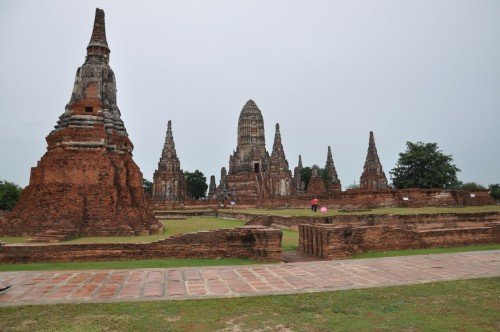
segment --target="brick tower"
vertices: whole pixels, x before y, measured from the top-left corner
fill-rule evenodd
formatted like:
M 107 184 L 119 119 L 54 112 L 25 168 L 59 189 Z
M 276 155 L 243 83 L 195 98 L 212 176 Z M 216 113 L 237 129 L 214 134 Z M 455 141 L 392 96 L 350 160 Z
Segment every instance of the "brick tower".
M 38 163 L 31 171 L 30 182 L 23 192 L 18 204 L 7 219 L 8 225 L 1 225 L 0 233 L 16 235 L 24 234 L 33 235 L 58 232 L 68 236 L 118 236 L 159 233 L 163 227 L 155 218 L 147 202 L 143 187 L 143 177 L 141 171 L 132 158 L 133 145 L 128 137 L 116 100 L 116 89 L 115 76 L 109 65 L 109 48 L 106 39 L 104 13 L 102 9 L 96 9 L 94 25 L 84 64 L 77 71 L 71 98 L 53 131 L 46 138 L 48 146 L 47 151 Z
M 330 145 L 329 147 L 328 145 L 327 159 L 325 167 L 325 171 L 326 171 L 329 177 L 329 181 L 327 185 L 327 191 L 331 192 L 336 191 L 341 191 L 341 183 L 338 177 L 336 169 L 334 165 L 332 154 Z
M 372 131 L 370 131 L 369 144 L 366 160 L 363 168 L 363 172 L 360 178 L 360 189 L 367 190 L 373 190 L 386 189 L 388 188 L 387 179 L 380 162 L 375 144 L 374 136 Z
M 269 162 L 270 167 L 269 178 L 270 183 L 269 186 L 271 196 L 289 196 L 293 190 L 292 181 L 292 174 L 289 169 L 289 165 L 285 155 L 281 139 L 281 136 L 279 124 L 277 123 L 275 128 L 276 128 L 273 147 Z
M 227 179 L 228 187 L 233 195 L 233 199 L 242 200 L 249 202 L 267 197 L 268 185 L 267 177 L 269 169 L 269 155 L 265 147 L 265 140 L 264 123 L 262 113 L 253 100 L 248 100 L 244 106 L 240 114 L 238 124 L 238 130 L 237 145 L 236 149 L 230 157 L 229 164 L 229 171 Z
M 214 175 L 211 175 L 210 179 L 209 188 L 207 196 L 208 199 L 216 199 L 216 193 L 217 187 L 215 177 Z
M 180 167 L 180 162 L 176 152 L 172 131 L 171 121 L 168 121 L 166 136 L 164 145 L 158 166 L 158 169 L 154 172 L 153 179 L 153 198 L 156 199 L 168 201 L 184 201 L 187 193 L 187 184 L 185 176 L 182 169 Z
M 227 178 L 228 179 L 227 171 L 225 167 L 222 167 L 221 170 L 220 181 L 218 187 L 217 185 L 216 194 L 216 199 L 218 199 L 220 203 L 224 204 L 228 199 L 230 199 L 232 195 L 229 189 L 228 182 Z
M 301 178 L 301 174 L 300 174 L 303 167 L 301 155 L 299 155 L 298 165 L 294 168 L 294 172 L 293 181 L 296 193 L 299 194 L 304 192 L 304 183 Z

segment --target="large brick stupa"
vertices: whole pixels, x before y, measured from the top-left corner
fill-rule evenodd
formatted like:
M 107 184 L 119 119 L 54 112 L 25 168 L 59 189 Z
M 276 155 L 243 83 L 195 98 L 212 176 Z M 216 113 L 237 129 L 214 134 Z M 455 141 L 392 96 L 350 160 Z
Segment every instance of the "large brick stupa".
M 91 38 L 84 63 L 77 71 L 71 98 L 53 131 L 46 138 L 48 145 L 46 153 L 31 171 L 30 183 L 24 190 L 18 203 L 14 209 L 0 225 L 0 235 L 39 235 L 49 232 L 59 231 L 69 236 L 123 236 L 158 233 L 162 231 L 162 224 L 157 221 L 148 204 L 143 188 L 143 176 L 139 168 L 132 158 L 133 145 L 129 138 L 116 101 L 116 85 L 114 73 L 109 65 L 110 50 L 106 39 L 104 11 L 97 9 Z

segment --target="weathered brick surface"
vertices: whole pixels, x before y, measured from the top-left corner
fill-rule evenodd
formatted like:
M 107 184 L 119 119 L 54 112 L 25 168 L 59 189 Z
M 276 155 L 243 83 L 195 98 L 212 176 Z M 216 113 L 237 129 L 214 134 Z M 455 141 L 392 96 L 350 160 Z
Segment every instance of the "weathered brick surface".
M 133 145 L 129 138 L 116 102 L 116 85 L 114 73 L 109 65 L 109 50 L 105 36 L 104 19 L 104 12 L 97 8 L 94 27 L 85 62 L 77 71 L 71 98 L 53 131 L 47 137 L 47 151 L 35 167 L 31 169 L 30 184 L 23 191 L 18 203 L 12 212 L 0 224 L 0 235 L 35 235 L 56 230 L 69 236 L 80 236 L 99 235 L 115 236 L 156 233 L 161 232 L 163 226 L 155 218 L 147 203 L 142 184 L 142 174 L 132 158 Z
M 272 152 L 269 161 L 269 195 L 273 197 L 276 196 L 289 196 L 294 192 L 292 172 L 290 171 L 288 162 L 283 148 L 279 126 L 277 123 L 275 128 L 276 128 Z
M 183 171 L 180 167 L 180 162 L 176 152 L 175 145 L 173 137 L 171 121 L 168 121 L 165 141 L 158 166 L 153 175 L 153 198 L 157 201 L 184 201 L 187 197 L 187 182 Z
M 282 261 L 281 241 L 282 235 L 281 231 L 261 226 L 244 226 L 231 229 L 224 229 L 180 235 L 151 243 L 138 243 L 116 244 L 103 243 L 85 244 L 24 245 L 5 245 L 0 252 L 0 263 L 57 262 L 93 261 L 169 258 L 246 258 L 263 261 Z
M 475 215 L 469 214 L 423 216 L 421 221 L 418 216 L 401 216 L 397 219 L 392 216 L 383 216 L 376 221 L 370 218 L 364 223 L 356 221 L 328 224 L 299 224 L 299 251 L 330 259 L 349 257 L 356 253 L 363 252 L 393 250 L 448 247 L 500 243 L 500 213 Z
M 388 186 L 387 180 L 380 161 L 378 155 L 375 143 L 374 136 L 372 131 L 370 131 L 369 144 L 367 155 L 363 168 L 363 172 L 360 178 L 360 189 L 367 190 L 375 190 L 386 189 Z
M 328 208 L 367 209 L 385 207 L 434 207 L 457 206 L 471 206 L 494 205 L 495 201 L 489 194 L 489 190 L 454 190 L 432 189 L 391 189 L 371 191 L 370 190 L 349 190 L 342 192 L 316 195 L 320 202 L 320 206 L 324 206 Z M 307 195 L 298 195 L 287 197 L 275 197 L 264 200 L 260 206 L 271 208 L 293 207 L 294 208 L 307 208 L 314 195 Z

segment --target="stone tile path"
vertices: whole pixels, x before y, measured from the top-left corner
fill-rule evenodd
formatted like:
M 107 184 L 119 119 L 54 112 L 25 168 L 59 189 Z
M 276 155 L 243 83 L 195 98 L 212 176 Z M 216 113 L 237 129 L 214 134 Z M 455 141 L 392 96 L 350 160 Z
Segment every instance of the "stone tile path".
M 16 272 L 0 272 L 0 285 L 11 285 L 12 287 L 0 293 L 0 306 L 7 306 L 35 304 L 100 302 L 147 301 L 214 298 L 300 293 L 411 284 L 428 282 L 500 276 L 500 250 L 450 254 L 441 254 L 387 258 L 274 264 L 264 265 L 157 269 L 65 271 Z

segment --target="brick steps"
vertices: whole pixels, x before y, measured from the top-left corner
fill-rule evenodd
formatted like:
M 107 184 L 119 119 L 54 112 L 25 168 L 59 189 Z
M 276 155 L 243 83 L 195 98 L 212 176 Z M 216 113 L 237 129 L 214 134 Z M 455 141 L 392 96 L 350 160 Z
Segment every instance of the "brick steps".
M 26 242 L 31 243 L 57 243 L 71 239 L 77 237 L 74 230 L 66 229 L 68 230 L 63 229 L 59 230 L 47 230 L 33 238 L 27 240 Z

